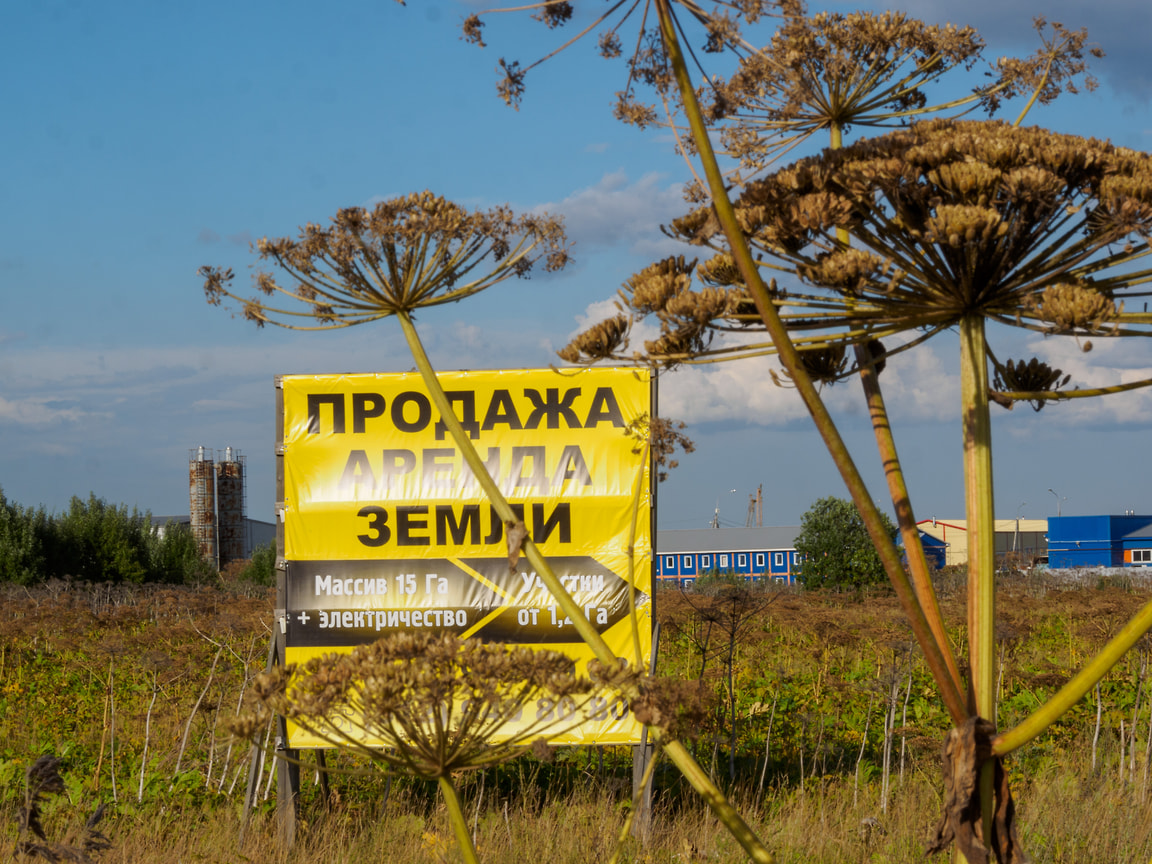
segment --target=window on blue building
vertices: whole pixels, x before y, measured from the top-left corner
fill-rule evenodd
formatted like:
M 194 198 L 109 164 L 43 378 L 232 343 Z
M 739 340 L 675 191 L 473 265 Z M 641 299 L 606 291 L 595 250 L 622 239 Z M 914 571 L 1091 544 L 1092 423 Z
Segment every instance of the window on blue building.
M 765 557 L 763 553 L 757 553 L 755 557 L 755 563 L 757 567 L 763 567 L 765 563 Z
M 739 554 L 737 558 L 737 566 L 742 568 L 747 566 L 747 554 Z
M 1152 563 L 1152 549 L 1134 549 L 1132 552 L 1132 563 Z
M 723 554 L 719 556 L 719 568 L 729 568 L 729 554 Z

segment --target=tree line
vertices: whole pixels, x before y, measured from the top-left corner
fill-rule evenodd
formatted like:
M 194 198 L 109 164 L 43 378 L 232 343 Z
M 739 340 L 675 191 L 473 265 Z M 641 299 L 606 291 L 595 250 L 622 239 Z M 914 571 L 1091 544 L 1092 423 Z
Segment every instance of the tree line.
M 152 524 L 151 513 L 108 502 L 90 493 L 87 500 L 73 496 L 67 509 L 59 514 L 9 501 L 0 488 L 0 582 L 31 586 L 54 579 L 71 579 L 92 582 L 190 584 L 213 582 L 220 577 L 214 563 L 202 559 L 190 526 L 170 522 L 162 531 Z M 268 546 L 254 550 L 252 559 L 235 574 L 240 579 L 271 584 L 274 551 Z

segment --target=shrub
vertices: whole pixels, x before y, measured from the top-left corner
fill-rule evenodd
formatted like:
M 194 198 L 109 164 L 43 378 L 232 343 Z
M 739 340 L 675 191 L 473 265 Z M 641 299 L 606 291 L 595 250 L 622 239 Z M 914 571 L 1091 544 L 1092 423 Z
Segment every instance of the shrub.
M 796 540 L 796 551 L 800 553 L 803 561 L 798 579 L 806 588 L 855 588 L 887 581 L 886 573 L 869 536 L 862 517 L 852 502 L 834 497 L 827 497 L 816 501 L 802 517 L 801 531 Z M 898 530 L 885 515 L 881 514 L 888 536 L 894 539 Z
M 274 542 L 255 547 L 248 561 L 236 562 L 241 565 L 235 577 L 236 581 L 263 586 L 274 586 L 276 582 L 276 551 Z
M 0 488 L 0 582 L 10 582 L 23 585 L 33 584 L 44 578 L 45 568 L 45 548 L 48 547 L 52 524 L 43 509 L 24 508 L 15 503 L 9 503 Z
M 149 580 L 173 584 L 200 584 L 214 580 L 218 577 L 215 568 L 201 556 L 194 534 L 188 525 L 172 522 L 168 522 L 162 535 L 153 540 L 154 549 Z

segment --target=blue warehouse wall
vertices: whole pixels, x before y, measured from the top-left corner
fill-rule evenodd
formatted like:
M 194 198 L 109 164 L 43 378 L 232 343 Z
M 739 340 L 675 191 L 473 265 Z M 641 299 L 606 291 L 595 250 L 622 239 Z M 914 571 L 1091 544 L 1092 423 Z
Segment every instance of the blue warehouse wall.
M 1095 516 L 1055 517 L 1049 519 L 1048 542 L 1050 567 L 1058 568 L 1101 566 L 1116 567 L 1131 565 L 1132 550 L 1152 545 L 1151 527 L 1152 517 L 1131 515 L 1120 516 L 1100 515 Z
M 1111 516 L 1077 516 L 1073 517 L 1055 517 L 1049 519 L 1048 532 L 1049 563 L 1052 568 L 1063 568 L 1097 566 L 1113 566 L 1113 551 L 1111 539 Z

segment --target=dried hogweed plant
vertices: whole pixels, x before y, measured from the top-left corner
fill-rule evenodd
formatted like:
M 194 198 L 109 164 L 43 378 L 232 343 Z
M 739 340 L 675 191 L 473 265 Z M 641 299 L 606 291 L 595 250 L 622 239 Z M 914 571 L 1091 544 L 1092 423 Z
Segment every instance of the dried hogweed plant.
M 531 70 L 587 37 L 596 39 L 598 55 L 607 59 L 622 59 L 627 68 L 627 82 L 616 95 L 615 115 L 620 119 L 642 128 L 658 121 L 659 113 L 653 105 L 641 104 L 637 96 L 638 86 L 650 87 L 664 102 L 677 99 L 675 78 L 659 22 L 660 6 L 674 7 L 680 28 L 691 23 L 702 33 L 702 52 L 714 54 L 731 50 L 742 53 L 751 49 L 742 36 L 742 26 L 756 24 L 765 18 L 779 18 L 782 10 L 800 14 L 803 5 L 797 0 L 714 0 L 705 3 L 692 0 L 617 0 L 583 18 L 576 14 L 590 5 L 566 0 L 542 0 L 512 8 L 484 9 L 466 18 L 462 24 L 463 39 L 480 47 L 487 47 L 482 36 L 486 17 L 500 13 L 525 11 L 551 31 L 567 25 L 579 30 L 541 58 L 523 67 L 519 61 L 499 60 L 500 78 L 497 87 L 498 95 L 507 104 L 518 109 L 524 96 L 526 76 Z
M 653 290 L 632 293 L 598 341 L 580 337 L 565 351 L 569 360 L 627 356 L 629 328 L 637 314 L 656 314 L 663 334 L 634 359 L 675 363 L 776 352 L 812 417 L 867 525 L 956 726 L 973 729 L 972 716 L 995 717 L 988 677 L 995 646 L 988 645 L 995 614 L 988 374 L 984 327 L 989 320 L 1053 335 L 1143 335 L 1147 317 L 1123 312 L 1116 295 L 1141 296 L 1147 240 L 1144 156 L 1089 142 L 1081 159 L 1076 142 L 1016 142 L 1003 125 L 965 125 L 965 132 L 989 144 L 983 156 L 940 159 L 932 152 L 949 148 L 949 124 L 921 125 L 903 135 L 940 131 L 934 142 L 917 142 L 898 155 L 883 152 L 901 132 L 838 154 L 846 127 L 899 125 L 927 113 L 953 112 L 1032 92 L 1017 125 L 1033 105 L 1075 89 L 1086 68 L 1084 34 L 1054 24 L 1035 59 L 999 61 L 997 83 L 959 101 L 931 105 L 920 88 L 950 68 L 968 68 L 981 47 L 972 31 L 927 29 L 898 17 L 820 17 L 785 27 L 774 64 L 764 51 L 748 60 L 736 85 L 694 87 L 682 43 L 676 4 L 653 0 L 664 67 L 672 76 L 704 175 L 710 204 L 672 225 L 680 237 L 718 253 L 698 271 L 706 290 L 687 289 L 690 266 L 674 258 L 644 273 Z M 914 524 L 876 378 L 889 350 L 879 337 L 901 335 L 904 351 L 951 326 L 961 329 L 965 458 L 972 550 L 969 597 L 970 681 L 962 681 L 920 554 L 910 582 L 810 373 L 832 380 L 851 371 L 861 374 L 901 528 Z M 960 809 L 977 812 L 975 845 L 955 839 L 969 831 L 944 821 L 941 836 L 974 854 L 991 849 L 1002 861 L 1019 859 L 1019 845 L 992 842 L 1011 833 L 996 815 L 1012 811 L 995 781 L 996 759 L 1040 732 L 1086 691 L 1152 622 L 1148 607 L 1056 697 L 1013 731 L 987 734 L 977 745 L 952 748 L 972 755 L 963 782 L 980 775 Z M 744 190 L 735 206 L 709 139 L 707 124 L 735 117 L 729 143 L 747 167 L 760 168 L 814 131 L 828 128 L 832 150 Z M 1067 382 L 1052 380 L 1052 390 L 997 393 L 998 401 L 1045 400 L 1101 394 L 1140 385 L 1057 392 Z M 711 347 L 713 332 L 762 328 L 770 338 L 761 344 Z M 761 269 L 791 274 L 810 288 L 789 293 L 764 280 Z M 837 354 L 851 346 L 857 355 L 854 369 L 841 368 Z M 1033 165 L 1036 149 L 1065 155 Z M 945 194 L 925 198 L 926 184 L 937 185 Z M 706 113 L 697 95 L 714 94 Z M 749 108 L 762 95 L 764 117 Z M 1019 362 L 1006 377 L 1020 384 Z
M 1037 410 L 1048 401 L 1091 396 L 1152 384 L 1147 380 L 1104 388 L 1066 390 L 1068 377 L 1036 360 L 997 363 L 987 344 L 987 325 L 1021 328 L 1049 336 L 1110 338 L 1152 336 L 1152 315 L 1125 311 L 1124 301 L 1146 297 L 1152 271 L 1147 265 L 1152 234 L 1152 157 L 1097 141 L 994 122 L 936 120 L 812 157 L 749 185 L 735 203 L 735 215 L 748 241 L 764 263 L 808 286 L 804 295 L 776 293 L 771 300 L 796 338 L 799 364 L 811 380 L 841 376 L 844 349 L 857 348 L 857 371 L 875 376 L 879 359 L 953 328 L 960 332 L 968 524 L 979 526 L 970 539 L 969 626 L 972 702 L 965 710 L 994 723 L 993 677 L 995 601 L 989 401 L 1029 400 Z M 1063 693 L 1015 730 L 990 738 L 989 752 L 1000 757 L 1031 738 L 1108 669 L 1152 620 L 1148 609 Z M 685 289 L 661 308 L 662 323 L 701 341 L 698 315 L 672 316 L 668 309 L 690 307 L 692 294 L 701 296 L 697 309 L 715 308 L 707 287 L 697 292 Z M 730 255 L 726 236 L 700 234 L 710 215 L 703 208 L 685 220 L 684 236 L 715 249 L 723 269 Z M 757 321 L 741 310 L 740 288 L 730 288 L 729 312 L 716 323 L 724 328 Z M 876 352 L 877 339 L 894 337 L 907 340 L 892 352 Z M 991 768 L 986 795 L 976 803 L 991 808 Z M 995 392 L 989 383 L 989 363 L 996 370 Z M 921 589 L 921 604 L 931 607 L 935 602 Z
M 208 266 L 200 269 L 208 302 L 218 306 L 227 298 L 242 304 L 244 317 L 262 327 L 266 323 L 299 330 L 334 329 L 393 316 L 398 320 L 418 369 L 444 425 L 508 531 L 510 560 L 523 554 L 603 668 L 618 668 L 620 661 L 548 564 L 488 471 L 439 382 L 412 319 L 419 308 L 462 299 L 514 275 L 526 275 L 532 263 L 543 257 L 548 269 L 558 269 L 568 261 L 566 241 L 558 221 L 545 217 L 516 217 L 502 209 L 496 214 L 472 214 L 427 192 L 380 204 L 371 212 L 358 207 L 340 211 L 330 229 L 308 224 L 296 239 L 263 240 L 256 246 L 261 259 L 279 267 L 286 285 L 269 272 L 258 272 L 255 282 L 264 296 L 247 300 L 232 292 L 232 270 Z M 661 747 L 755 859 L 768 862 L 772 857 L 679 740 L 660 738 Z M 635 687 L 623 681 L 618 689 L 626 699 L 639 695 Z M 643 471 L 635 483 L 637 497 L 642 493 Z M 634 590 L 629 598 L 635 620 Z
M 1103 52 L 1086 44 L 1087 33 L 1034 19 L 1042 46 L 1029 58 L 1000 58 L 987 69 L 984 82 L 963 96 L 934 101 L 930 89 L 953 71 L 970 72 L 983 60 L 984 42 L 972 27 L 932 26 L 899 12 L 789 14 L 767 45 L 742 57 L 738 71 L 726 80 L 713 79 L 707 91 L 706 119 L 722 124 L 722 136 L 727 154 L 739 160 L 745 171 L 759 171 L 818 131 L 828 131 L 831 147 L 838 147 L 848 129 L 878 129 L 897 126 L 926 115 L 955 115 L 980 107 L 991 114 L 1007 99 L 1031 94 L 1027 109 L 1036 101 L 1046 105 L 1062 93 L 1095 88 L 1096 81 L 1086 74 L 1085 53 L 1098 58 Z
M 359 753 L 391 770 L 438 782 L 463 859 L 474 864 L 478 859 L 453 778 L 460 773 L 503 762 L 531 750 L 547 752 L 546 739 L 587 720 L 591 698 L 605 690 L 617 692 L 627 682 L 634 688 L 639 677 L 625 666 L 604 667 L 591 660 L 588 677 L 576 675 L 572 659 L 555 651 L 503 646 L 443 633 L 396 634 L 345 653 L 319 656 L 298 667 L 281 667 L 254 679 L 250 709 L 233 720 L 232 729 L 240 737 L 257 739 L 274 712 L 331 746 Z M 542 719 L 536 708 L 541 699 L 555 707 Z
M 327 228 L 317 224 L 304 225 L 297 238 L 262 238 L 255 246 L 261 260 L 277 266 L 290 281 L 284 286 L 271 271 L 258 271 L 254 281 L 262 296 L 242 298 L 231 290 L 232 270 L 213 267 L 201 268 L 207 300 L 217 306 L 226 297 L 241 304 L 244 317 L 262 327 L 266 323 L 299 330 L 338 329 L 395 315 L 408 321 L 417 309 L 459 301 L 513 276 L 526 277 L 541 258 L 547 271 L 560 270 L 569 260 L 561 221 L 547 216 L 518 216 L 505 207 L 473 212 L 427 191 L 381 202 L 371 209 L 353 207 L 340 210 Z

